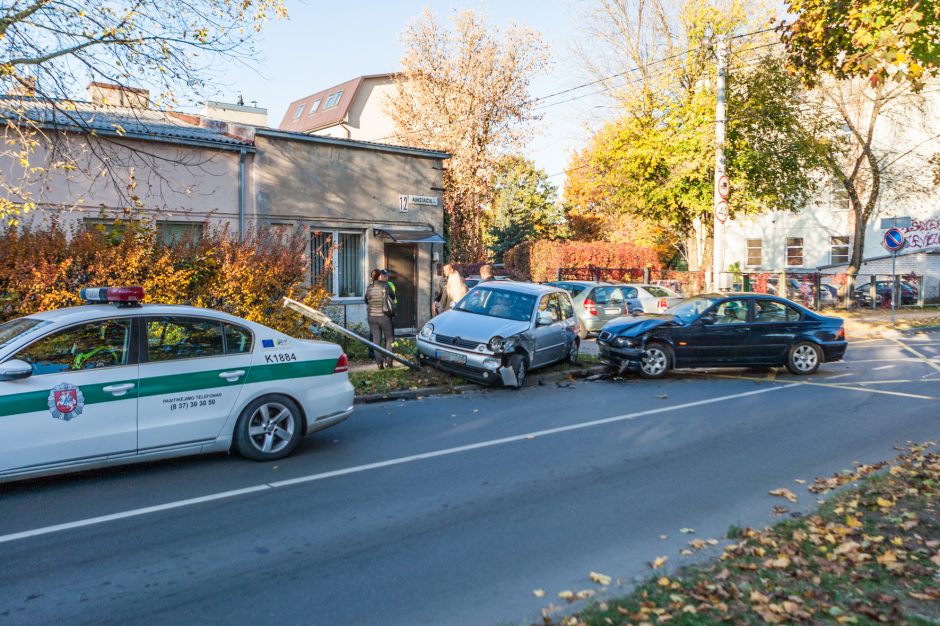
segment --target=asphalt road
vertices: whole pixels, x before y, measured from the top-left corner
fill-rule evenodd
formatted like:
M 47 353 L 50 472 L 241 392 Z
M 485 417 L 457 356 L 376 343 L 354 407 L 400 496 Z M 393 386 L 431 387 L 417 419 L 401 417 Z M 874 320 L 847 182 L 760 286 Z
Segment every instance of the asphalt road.
M 793 481 L 827 475 L 852 465 L 894 457 L 893 445 L 940 437 L 940 332 L 912 339 L 859 342 L 850 346 L 847 362 L 826 365 L 814 377 L 796 378 L 781 370 L 678 373 L 660 382 L 636 380 L 581 382 L 360 407 L 345 424 L 307 439 L 295 456 L 275 464 L 259 464 L 224 455 L 134 466 L 0 486 L 0 623 L 157 623 L 398 624 L 528 624 L 563 590 L 598 589 L 587 577 L 594 570 L 628 582 L 650 571 L 646 563 L 664 554 L 672 567 L 688 560 L 677 553 L 691 537 L 678 529 L 695 528 L 695 538 L 721 538 L 730 526 L 768 525 L 773 505 L 810 508 L 817 498 Z M 798 506 L 767 494 L 776 487 L 788 487 L 800 495 Z

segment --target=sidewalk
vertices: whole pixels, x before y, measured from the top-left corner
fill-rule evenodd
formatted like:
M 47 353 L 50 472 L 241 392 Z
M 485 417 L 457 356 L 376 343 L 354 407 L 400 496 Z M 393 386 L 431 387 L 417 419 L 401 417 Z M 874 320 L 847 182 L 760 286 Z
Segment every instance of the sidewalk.
M 904 331 L 936 329 L 940 329 L 940 309 L 935 307 L 926 309 L 902 309 L 895 311 L 895 324 L 891 324 L 891 311 L 887 309 L 846 311 L 826 311 L 822 314 L 837 316 L 844 319 L 846 332 L 850 340 L 858 338 L 899 335 Z

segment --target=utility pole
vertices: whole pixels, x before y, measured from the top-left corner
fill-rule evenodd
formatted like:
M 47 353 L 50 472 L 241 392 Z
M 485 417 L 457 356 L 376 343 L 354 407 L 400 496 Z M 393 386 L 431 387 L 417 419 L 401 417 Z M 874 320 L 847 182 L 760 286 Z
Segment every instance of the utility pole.
M 719 291 L 721 274 L 724 270 L 725 223 L 729 215 L 728 195 L 730 188 L 730 182 L 726 174 L 726 162 L 724 150 L 726 131 L 726 81 L 728 54 L 726 36 L 718 35 L 716 42 L 717 77 L 716 92 L 716 112 L 715 119 L 716 143 L 713 216 L 713 257 L 711 286 L 713 291 Z

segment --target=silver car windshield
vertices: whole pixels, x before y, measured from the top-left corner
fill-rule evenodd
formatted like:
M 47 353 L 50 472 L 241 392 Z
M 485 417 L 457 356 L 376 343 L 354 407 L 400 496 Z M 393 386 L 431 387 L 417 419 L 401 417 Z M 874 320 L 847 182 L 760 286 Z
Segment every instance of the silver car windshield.
M 665 314 L 673 316 L 684 323 L 690 322 L 697 318 L 700 314 L 709 308 L 718 299 L 700 297 L 687 300 L 665 311 Z
M 458 304 L 454 309 L 476 314 L 518 321 L 530 321 L 536 302 L 536 296 L 495 288 L 477 287 L 468 293 Z
M 51 321 L 28 318 L 18 318 L 13 320 L 0 324 L 0 347 L 5 346 L 23 336 L 36 331 L 52 323 Z

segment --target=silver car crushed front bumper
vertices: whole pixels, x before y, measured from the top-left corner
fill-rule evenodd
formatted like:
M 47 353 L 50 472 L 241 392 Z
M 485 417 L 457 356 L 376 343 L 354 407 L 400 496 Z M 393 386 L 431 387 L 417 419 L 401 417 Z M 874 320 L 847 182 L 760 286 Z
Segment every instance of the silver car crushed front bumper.
M 418 352 L 423 359 L 439 369 L 447 371 L 468 379 L 486 384 L 500 383 L 511 386 L 516 384 L 516 376 L 512 368 L 504 367 L 504 361 L 501 355 L 464 350 L 453 346 L 439 344 L 425 340 L 419 336 L 416 341 Z M 451 355 L 458 355 L 464 358 L 464 362 L 457 362 L 440 356 L 445 353 Z

